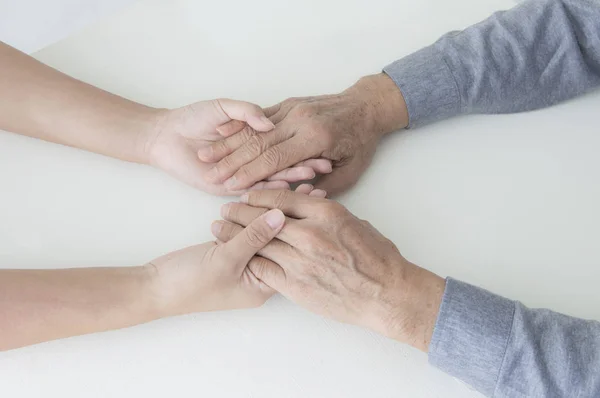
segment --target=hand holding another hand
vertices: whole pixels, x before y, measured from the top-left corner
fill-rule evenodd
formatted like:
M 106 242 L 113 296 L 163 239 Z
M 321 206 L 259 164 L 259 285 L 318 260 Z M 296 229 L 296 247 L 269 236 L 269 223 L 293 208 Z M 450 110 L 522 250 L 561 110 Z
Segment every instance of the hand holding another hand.
M 319 180 L 316 186 L 330 193 L 338 193 L 352 186 L 370 163 L 380 139 L 383 134 L 405 127 L 409 120 L 402 95 L 393 81 L 384 74 L 364 78 L 347 90 L 339 94 L 304 98 L 292 98 L 265 110 L 266 114 L 275 125 L 274 129 L 268 132 L 247 137 L 236 135 L 200 149 L 199 154 L 203 161 L 215 164 L 205 177 L 210 184 L 223 184 L 231 190 L 244 189 L 280 171 L 304 161 L 320 158 L 329 159 L 333 164 L 333 172 Z M 220 129 L 226 136 L 240 128 L 236 123 L 230 123 Z
M 264 303 L 275 291 L 256 277 L 247 266 L 256 253 L 272 240 L 284 225 L 285 218 L 281 210 L 275 209 L 264 213 L 253 221 L 234 238 L 225 243 L 207 242 L 170 253 L 152 261 L 145 266 L 150 279 L 151 289 L 159 317 L 170 316 L 196 312 L 258 307 Z M 295 190 L 299 194 L 307 197 L 322 198 L 327 194 L 307 184 L 302 184 Z
M 258 279 L 298 304 L 316 313 L 344 322 L 368 327 L 380 333 L 427 351 L 445 285 L 442 278 L 407 261 L 393 244 L 367 222 L 357 218 L 336 202 L 285 191 L 256 191 L 245 194 L 241 199 L 246 203 L 231 203 L 224 206 L 222 212 L 225 221 L 218 221 L 212 231 L 218 239 L 225 242 L 235 239 L 244 227 L 270 209 L 280 209 L 287 215 L 286 224 L 277 237 L 258 252 L 261 257 L 254 257 L 247 266 Z
M 209 173 L 215 164 L 201 160 L 197 153 L 204 148 L 220 144 L 225 136 L 220 133 L 219 126 L 229 122 L 229 128 L 222 133 L 244 143 L 253 136 L 271 130 L 274 126 L 264 114 L 261 108 L 251 103 L 226 99 L 218 99 L 210 101 L 203 101 L 173 110 L 162 110 L 157 114 L 153 129 L 147 135 L 145 151 L 151 164 L 187 184 L 212 194 L 221 195 L 238 195 L 249 189 L 288 189 L 291 182 L 313 179 L 317 173 L 327 173 L 331 171 L 330 161 L 323 159 L 314 159 L 267 176 L 242 189 L 229 189 L 220 182 L 207 182 Z

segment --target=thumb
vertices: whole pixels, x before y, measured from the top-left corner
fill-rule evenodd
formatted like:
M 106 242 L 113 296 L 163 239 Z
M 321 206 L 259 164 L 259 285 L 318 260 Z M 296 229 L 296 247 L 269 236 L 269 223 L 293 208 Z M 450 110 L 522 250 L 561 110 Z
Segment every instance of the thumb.
M 224 137 L 228 137 L 237 133 L 244 129 L 246 127 L 246 123 L 238 120 L 230 120 L 230 121 L 216 128 L 217 132 Z
M 338 167 L 334 167 L 332 173 L 321 175 L 317 182 L 314 184 L 316 189 L 324 190 L 331 195 L 335 195 L 343 192 L 355 185 L 361 175 L 366 169 L 370 162 L 363 162 L 355 156 L 349 163 Z
M 263 257 L 255 256 L 248 264 L 249 269 L 255 277 L 268 287 L 285 295 L 286 277 L 285 271 L 277 264 Z
M 246 266 L 248 262 L 280 232 L 285 222 L 285 217 L 282 211 L 278 209 L 274 209 L 265 213 L 253 221 L 241 232 L 228 242 L 220 246 L 225 251 L 241 266 Z
M 231 119 L 247 122 L 255 130 L 264 132 L 272 130 L 275 126 L 265 115 L 261 107 L 251 103 L 228 99 L 220 99 L 216 100 L 226 115 Z

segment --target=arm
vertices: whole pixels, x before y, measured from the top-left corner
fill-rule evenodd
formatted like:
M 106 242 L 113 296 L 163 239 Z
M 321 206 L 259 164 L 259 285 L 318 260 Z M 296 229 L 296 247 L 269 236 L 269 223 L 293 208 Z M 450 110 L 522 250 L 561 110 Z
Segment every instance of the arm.
M 242 145 L 233 138 L 225 140 L 209 152 L 200 154 L 203 160 L 216 163 L 211 174 L 207 175 L 208 181 L 215 183 L 225 182 L 233 189 L 242 189 L 277 171 L 301 160 L 321 156 L 333 161 L 333 173 L 324 177 L 317 185 L 331 193 L 341 192 L 352 186 L 369 164 L 382 135 L 409 126 L 419 126 L 459 114 L 516 112 L 544 107 L 586 92 L 600 84 L 600 3 L 596 0 L 529 0 L 509 11 L 497 13 L 488 19 L 461 32 L 450 33 L 434 44 L 395 62 L 384 69 L 384 73 L 363 78 L 350 88 L 339 94 L 287 100 L 264 111 L 276 125 L 274 130 L 261 136 L 257 141 Z
M 529 0 L 510 10 L 496 13 L 489 18 L 460 32 L 453 32 L 444 36 L 436 43 L 389 65 L 384 70 L 395 82 L 405 96 L 411 126 L 417 126 L 456 115 L 471 113 L 505 113 L 531 110 L 545 107 L 587 92 L 600 85 L 600 2 L 593 0 Z
M 42 270 L 0 270 L 0 351 L 60 338 L 127 327 L 146 322 L 158 318 L 158 309 L 150 282 L 152 278 L 149 267 L 132 267 L 128 268 L 97 268 Z
M 309 198 L 289 192 L 259 191 L 242 195 L 242 203 L 229 204 L 222 213 L 226 221 L 216 237 L 225 242 L 269 208 L 279 208 L 295 221 L 283 228 L 276 243 L 268 245 L 258 254 L 274 262 L 262 263 L 260 258 L 253 259 L 249 266 L 256 276 L 292 300 L 315 312 L 341 321 L 364 326 L 429 353 L 430 362 L 448 373 L 465 381 L 488 396 L 515 397 L 569 396 L 590 397 L 600 395 L 600 323 L 572 318 L 546 310 L 531 310 L 518 303 L 452 279 L 445 281 L 440 277 L 405 260 L 393 244 L 366 222 L 358 219 L 337 203 L 323 199 Z
M 429 348 L 429 359 L 431 363 L 446 372 L 465 381 L 487 396 L 561 396 L 591 397 L 600 395 L 600 323 L 570 317 L 544 309 L 530 309 L 517 302 L 509 300 L 473 286 L 448 278 L 446 287 Z
M 165 171 L 185 183 L 211 193 L 233 195 L 243 192 L 225 189 L 222 184 L 206 184 L 204 176 L 213 165 L 199 160 L 197 153 L 200 148 L 222 140 L 223 136 L 216 129 L 225 122 L 234 121 L 238 130 L 245 128 L 234 137 L 245 140 L 258 131 L 263 132 L 273 128 L 272 123 L 265 117 L 261 108 L 254 104 L 226 99 L 200 102 L 172 110 L 152 108 L 120 97 L 70 77 L 5 44 L 0 41 L 0 129 L 86 150 L 128 161 L 152 165 Z M 316 172 L 329 172 L 331 167 L 328 161 L 315 159 L 312 163 L 299 165 L 269 178 L 274 181 L 259 182 L 254 188 L 286 188 L 290 182 L 313 178 Z M 253 129 L 245 127 L 247 122 Z
M 148 136 L 156 125 L 160 111 L 122 98 L 72 78 L 39 62 L 33 58 L 0 42 L 0 129 L 18 133 L 32 137 L 79 148 L 132 162 L 146 163 L 150 161 L 146 148 Z
M 213 242 L 195 246 L 165 255 L 143 266 L 118 268 L 94 268 L 47 270 L 0 270 L 0 351 L 60 338 L 127 327 L 164 317 L 194 312 L 222 310 L 260 306 L 273 294 L 273 290 L 266 286 L 251 273 L 246 266 L 255 253 L 278 233 L 284 222 L 283 214 L 277 209 L 253 223 L 239 239 L 219 245 Z

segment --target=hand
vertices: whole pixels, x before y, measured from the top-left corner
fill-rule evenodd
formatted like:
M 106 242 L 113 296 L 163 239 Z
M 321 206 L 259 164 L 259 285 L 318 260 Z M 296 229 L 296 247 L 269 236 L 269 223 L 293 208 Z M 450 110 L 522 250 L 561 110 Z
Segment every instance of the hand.
M 393 81 L 385 73 L 362 79 L 352 87 L 338 95 L 289 99 L 264 111 L 276 126 L 273 131 L 253 136 L 249 141 L 235 136 L 201 149 L 199 153 L 201 159 L 206 162 L 217 163 L 207 176 L 207 181 L 214 184 L 222 183 L 231 190 L 244 189 L 263 179 L 299 162 L 314 158 L 325 158 L 333 161 L 333 172 L 321 178 L 316 186 L 332 193 L 338 193 L 352 186 L 370 163 L 382 135 L 406 127 L 408 120 L 406 105 L 401 93 Z M 221 127 L 224 133 L 238 129 L 234 123 Z
M 150 275 L 152 290 L 159 309 L 158 317 L 170 316 L 196 312 L 256 307 L 262 305 L 275 291 L 259 280 L 246 265 L 256 253 L 275 237 L 284 224 L 285 218 L 281 210 L 273 210 L 262 215 L 252 222 L 233 239 L 229 239 L 226 243 L 221 241 L 204 243 L 173 252 L 152 261 L 145 267 Z M 296 193 L 316 198 L 324 198 L 327 193 L 308 184 L 302 184 L 296 189 Z M 217 225 L 213 225 L 213 233 L 218 234 Z
M 270 209 L 279 208 L 289 217 L 278 237 L 259 251 L 259 256 L 250 261 L 248 267 L 257 278 L 293 301 L 316 313 L 344 322 L 368 327 L 378 332 L 426 351 L 430 341 L 445 285 L 442 278 L 407 261 L 393 244 L 367 222 L 357 218 L 336 202 L 285 191 L 258 191 L 245 194 L 242 198 L 243 203 L 231 203 L 224 206 L 222 212 L 224 219 L 214 235 L 224 243 L 235 238 L 245 226 Z
M 261 108 L 249 103 L 225 99 L 203 101 L 177 109 L 161 111 L 146 143 L 146 149 L 151 164 L 165 171 L 176 178 L 194 187 L 215 195 L 239 195 L 249 189 L 289 189 L 289 182 L 313 179 L 317 173 L 326 173 L 331 171 L 331 163 L 323 159 L 317 159 L 294 166 L 273 175 L 265 176 L 269 181 L 256 181 L 243 189 L 228 190 L 221 182 L 207 182 L 206 175 L 214 165 L 203 161 L 198 157 L 198 151 L 213 144 L 217 145 L 225 137 L 218 132 L 218 127 L 225 123 L 232 121 L 226 133 L 234 138 L 244 142 L 257 133 L 271 130 L 274 126 L 264 114 Z
M 160 317 L 197 312 L 256 307 L 262 305 L 275 291 L 259 280 L 246 265 L 255 254 L 277 235 L 286 220 L 281 210 L 273 210 L 266 213 L 252 222 L 234 238 L 221 245 L 211 242 L 186 248 L 163 256 L 149 263 L 146 267 L 151 270 L 153 291 Z

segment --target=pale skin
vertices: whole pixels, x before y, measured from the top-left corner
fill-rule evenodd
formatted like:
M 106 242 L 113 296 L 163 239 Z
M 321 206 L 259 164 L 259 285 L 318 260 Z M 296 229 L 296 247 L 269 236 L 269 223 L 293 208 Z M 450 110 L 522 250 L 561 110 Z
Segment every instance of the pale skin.
M 258 250 L 274 237 L 283 225 L 284 216 L 278 209 L 256 221 L 238 239 L 218 246 L 214 241 L 170 253 L 143 265 L 128 267 L 87 268 L 44 270 L 0 269 L 0 351 L 55 339 L 127 327 L 160 318 L 192 312 L 221 310 L 259 306 L 275 292 L 255 277 L 246 266 Z M 233 122 L 243 136 L 251 125 L 253 131 L 269 131 L 273 126 L 258 106 L 245 102 L 223 99 L 200 102 L 172 110 L 151 108 L 114 95 L 69 77 L 0 42 L 0 129 L 86 150 L 127 161 L 151 165 L 194 187 L 214 194 L 227 195 L 240 194 L 246 190 L 229 190 L 221 184 L 205 183 L 204 175 L 213 165 L 200 160 L 197 153 L 200 148 L 222 138 L 218 127 L 224 123 Z M 290 182 L 312 178 L 317 173 L 332 171 L 328 160 L 313 159 L 287 169 L 253 185 L 250 189 L 271 188 L 288 188 Z M 297 192 L 323 198 L 327 193 L 307 184 L 297 187 Z
M 223 221 L 214 222 L 212 232 L 220 242 L 228 242 L 243 233 L 243 228 L 271 209 L 281 209 L 287 216 L 285 225 L 277 237 L 258 252 L 260 256 L 252 259 L 248 267 L 257 278 L 291 300 L 313 312 L 336 320 L 369 328 L 427 353 L 445 287 L 444 279 L 406 260 L 394 245 L 366 221 L 358 219 L 337 202 L 286 191 L 255 191 L 243 195 L 240 203 L 225 204 L 222 210 Z
M 127 161 L 151 165 L 196 188 L 218 195 L 239 195 L 247 189 L 230 190 L 220 183 L 207 182 L 206 174 L 214 165 L 198 158 L 198 150 L 234 133 L 228 130 L 219 134 L 220 126 L 229 122 L 237 131 L 242 130 L 236 136 L 242 137 L 271 130 L 274 126 L 265 116 L 261 108 L 254 104 L 227 99 L 220 99 L 199 102 L 175 109 L 161 109 L 149 107 L 112 94 L 75 79 L 47 66 L 9 46 L 0 42 L 0 129 L 94 152 Z M 324 159 L 306 159 L 299 164 L 271 175 L 247 188 L 252 189 L 288 188 L 290 182 L 309 180 L 317 174 L 331 172 L 331 163 Z

